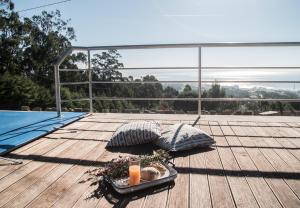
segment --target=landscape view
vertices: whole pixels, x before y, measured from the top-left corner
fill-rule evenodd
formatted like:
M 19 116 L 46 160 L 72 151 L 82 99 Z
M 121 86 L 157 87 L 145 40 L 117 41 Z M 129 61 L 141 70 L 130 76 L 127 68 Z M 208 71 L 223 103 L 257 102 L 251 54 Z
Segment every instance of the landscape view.
M 76 30 L 59 10 L 53 11 L 43 11 L 38 15 L 30 17 L 24 17 L 15 11 L 13 2 L 6 0 L 1 0 L 1 15 L 0 74 L 0 108 L 14 110 L 38 110 L 55 111 L 55 104 L 54 75 L 53 64 L 60 54 L 69 47 L 76 38 Z M 111 50 L 109 51 L 101 51 L 93 53 L 91 59 L 92 75 L 93 81 L 100 81 L 101 83 L 93 84 L 93 96 L 97 97 L 93 106 L 95 112 L 159 113 L 186 113 L 193 114 L 197 113 L 198 107 L 197 101 L 184 101 L 180 100 L 166 101 L 137 101 L 115 100 L 101 100 L 101 98 L 115 97 L 124 98 L 198 98 L 197 80 L 198 76 L 197 70 L 157 70 L 121 70 L 129 66 L 121 51 Z M 242 69 L 202 70 L 202 80 L 211 82 L 202 84 L 202 98 L 226 98 L 279 99 L 300 99 L 299 83 L 234 83 L 239 80 L 262 81 L 270 81 L 274 80 L 287 81 L 296 81 L 300 74 L 298 69 L 289 70 L 282 68 L 277 75 L 271 68 L 267 71 L 256 69 Z M 300 104 L 295 102 L 272 102 L 260 101 L 238 102 L 234 101 L 226 102 L 218 102 L 204 101 L 202 105 L 202 114 L 236 114 L 257 115 L 262 112 L 271 111 L 275 114 L 282 115 L 299 115 Z M 88 98 L 88 85 L 63 85 L 61 89 L 61 96 L 62 100 L 82 98 Z M 87 54 L 83 52 L 77 52 L 70 56 L 61 64 L 60 68 L 75 69 L 87 68 Z M 78 70 L 78 72 L 60 72 L 60 82 L 69 82 L 88 81 L 88 71 Z M 89 111 L 89 105 L 88 101 L 63 102 L 63 111 Z M 146 83 L 156 81 L 188 81 L 185 83 Z M 172 60 L 172 53 L 165 52 L 166 62 Z M 151 56 L 147 64 L 160 62 Z M 135 54 L 131 54 L 131 63 L 140 59 L 132 58 Z M 173 61 L 176 65 L 178 57 L 174 57 Z M 185 63 L 189 66 L 194 63 Z M 184 54 L 181 59 L 185 59 Z

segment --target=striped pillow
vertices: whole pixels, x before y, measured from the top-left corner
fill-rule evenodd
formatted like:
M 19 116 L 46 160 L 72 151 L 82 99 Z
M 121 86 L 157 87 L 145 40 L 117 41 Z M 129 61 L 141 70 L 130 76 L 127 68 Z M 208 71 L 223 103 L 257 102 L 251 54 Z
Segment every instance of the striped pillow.
M 206 147 L 211 145 L 215 143 L 215 142 L 211 136 L 210 136 L 205 132 L 199 129 L 186 124 L 174 124 L 166 129 L 163 133 L 162 131 L 162 136 L 155 142 L 159 147 L 166 150 L 175 152 L 176 151 L 188 150 L 197 147 Z
M 152 121 L 140 121 L 136 122 L 132 122 L 127 124 L 125 124 L 118 128 L 116 132 L 113 135 L 109 142 L 107 143 L 107 147 L 115 147 L 128 146 L 132 145 L 148 143 L 153 141 L 157 139 L 161 136 L 160 127 L 159 123 Z

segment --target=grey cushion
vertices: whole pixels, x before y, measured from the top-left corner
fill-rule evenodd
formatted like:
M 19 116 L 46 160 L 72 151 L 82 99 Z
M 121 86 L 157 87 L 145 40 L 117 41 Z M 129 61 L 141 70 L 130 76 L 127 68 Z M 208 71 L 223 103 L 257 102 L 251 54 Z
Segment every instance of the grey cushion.
M 186 124 L 174 124 L 166 129 L 162 132 L 162 136 L 155 142 L 160 148 L 170 151 L 179 151 L 191 149 L 197 147 L 205 147 L 210 146 L 210 145 L 215 143 L 215 142 L 211 136 L 210 136 L 205 132 L 199 129 Z
M 116 132 L 115 132 L 110 140 L 107 144 L 107 147 L 114 147 L 127 146 L 146 143 L 152 142 L 152 141 L 157 139 L 161 136 L 160 127 L 159 123 L 152 121 L 140 121 L 136 122 L 130 122 L 132 123 L 125 124 L 118 128 Z

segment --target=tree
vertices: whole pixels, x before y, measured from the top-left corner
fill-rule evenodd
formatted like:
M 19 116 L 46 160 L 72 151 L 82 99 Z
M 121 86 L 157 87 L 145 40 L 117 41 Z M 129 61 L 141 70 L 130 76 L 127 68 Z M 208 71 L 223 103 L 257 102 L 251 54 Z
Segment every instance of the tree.
M 25 74 L 32 77 L 38 83 L 50 86 L 53 82 L 54 73 L 52 63 L 56 60 L 57 56 L 71 46 L 71 42 L 70 41 L 75 39 L 75 33 L 73 28 L 68 26 L 69 20 L 65 21 L 61 18 L 61 14 L 59 10 L 54 11 L 56 12 L 49 12 L 43 11 L 41 15 L 36 15 L 31 18 L 24 18 L 24 27 L 26 27 L 28 31 L 24 39 L 25 46 L 23 54 L 23 62 L 21 63 Z M 66 60 L 61 66 L 67 65 L 65 62 L 74 61 L 74 58 L 83 58 L 80 56 L 74 56 Z
M 220 86 L 217 82 L 216 82 L 212 84 L 211 88 L 207 91 L 207 95 L 205 95 L 209 98 L 224 98 L 226 96 L 225 89 Z M 214 101 L 210 102 L 205 102 L 204 104 L 204 108 L 207 110 L 216 110 L 221 111 L 225 109 L 225 104 L 219 101 Z
M 0 93 L 5 94 L 5 101 L 1 102 L 7 104 L 6 108 L 24 105 L 42 105 L 42 103 L 53 106 L 53 102 L 48 102 L 48 95 L 54 94 L 54 80 L 53 63 L 61 52 L 71 45 L 70 41 L 75 39 L 75 33 L 73 28 L 68 26 L 69 20 L 65 21 L 63 20 L 59 11 L 51 12 L 42 11 L 41 15 L 36 15 L 31 18 L 20 18 L 17 12 L 14 11 L 14 4 L 8 0 L 0 0 L 2 8 L 0 10 L 0 74 L 2 78 L 0 85 L 9 85 L 14 82 L 22 86 L 22 80 L 30 86 L 28 89 L 24 85 L 24 90 L 19 89 L 18 86 L 12 86 L 12 92 L 9 93 L 3 89 Z M 76 67 L 76 61 L 85 61 L 85 57 L 81 54 L 69 56 L 62 65 L 62 67 Z M 37 98 L 35 89 L 44 86 L 38 90 L 45 92 Z M 13 95 L 19 95 L 19 99 Z M 30 100 L 35 99 L 34 102 Z
M 163 88 L 161 84 L 162 83 L 137 83 L 133 85 L 131 85 L 133 88 L 133 96 L 137 98 L 161 98 L 163 94 Z M 140 108 L 145 108 L 149 109 L 158 107 L 159 103 L 159 101 L 135 101 L 134 104 Z M 152 75 L 147 75 L 141 78 L 143 80 L 137 79 L 134 81 L 141 82 L 139 81 L 148 82 L 156 82 L 158 81 L 156 77 Z
M 3 74 L 8 71 L 15 74 L 20 74 L 19 69 L 21 60 L 22 49 L 21 47 L 24 43 L 23 39 L 25 34 L 23 25 L 19 18 L 19 15 L 13 11 L 14 7 L 13 3 L 7 0 L 0 0 L 1 4 L 5 7 L 0 9 L 0 74 Z
M 179 93 L 177 90 L 169 86 L 167 86 L 163 91 L 163 96 L 166 98 L 170 98 L 177 97 Z
M 121 55 L 116 51 L 118 50 L 108 50 L 107 52 L 103 52 L 100 54 L 94 54 L 94 58 L 92 58 L 91 63 L 92 61 L 93 72 L 96 77 L 96 79 L 103 81 L 121 81 L 122 79 L 122 73 L 116 69 L 123 68 L 123 64 L 119 62 L 119 58 L 121 58 Z
M 222 87 L 216 82 L 215 82 L 208 91 L 208 93 L 209 97 L 216 98 L 221 98 L 225 97 L 225 90 L 224 88 L 220 88 Z
M 189 85 L 185 85 L 184 90 L 183 88 L 183 92 L 191 92 L 192 90 L 191 86 Z
M 198 101 L 184 101 L 176 100 L 174 103 L 174 107 L 176 110 L 191 111 L 197 111 L 198 109 Z M 186 84 L 182 92 L 179 93 L 178 98 L 196 98 L 198 97 L 198 93 L 192 90 L 191 86 Z
M 17 75 L 13 75 L 6 73 L 0 77 L 0 109 L 18 109 L 20 106 L 25 105 L 33 107 L 39 106 L 44 108 L 54 103 L 52 97 L 47 89 L 43 87 L 38 85 L 28 78 L 21 76 Z

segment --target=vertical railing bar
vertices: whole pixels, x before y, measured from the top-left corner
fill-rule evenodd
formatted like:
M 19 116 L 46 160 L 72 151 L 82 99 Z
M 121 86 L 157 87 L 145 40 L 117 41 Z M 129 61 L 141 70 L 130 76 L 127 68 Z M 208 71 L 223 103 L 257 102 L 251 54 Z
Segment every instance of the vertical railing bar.
M 60 86 L 60 80 L 59 69 L 59 65 L 55 65 L 54 67 L 55 79 L 55 90 L 56 102 L 56 106 L 57 116 L 60 117 L 61 115 L 61 103 Z
M 88 65 L 89 81 L 89 99 L 90 113 L 94 112 L 93 111 L 93 106 L 92 91 L 92 73 L 90 59 L 90 50 L 88 50 Z
M 201 56 L 202 58 L 201 51 L 201 47 L 198 47 L 198 114 L 200 117 L 201 113 L 201 97 L 202 79 L 201 74 L 202 72 L 201 67 L 202 69 Z

